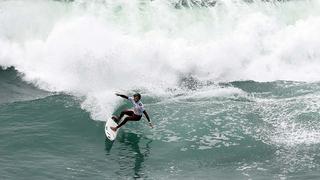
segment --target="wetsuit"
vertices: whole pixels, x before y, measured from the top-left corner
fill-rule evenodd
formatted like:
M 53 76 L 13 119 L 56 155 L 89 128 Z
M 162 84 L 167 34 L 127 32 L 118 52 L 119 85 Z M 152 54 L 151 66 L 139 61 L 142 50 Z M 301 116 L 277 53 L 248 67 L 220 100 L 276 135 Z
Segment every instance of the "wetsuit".
M 127 97 L 128 100 L 133 104 L 133 108 L 128 110 L 122 111 L 120 115 L 119 120 L 121 120 L 121 118 L 125 115 L 129 115 L 116 127 L 119 128 L 124 125 L 127 121 L 139 121 L 141 119 L 142 115 L 143 114 L 145 110 L 143 105 L 141 101 L 135 102 L 133 97 Z

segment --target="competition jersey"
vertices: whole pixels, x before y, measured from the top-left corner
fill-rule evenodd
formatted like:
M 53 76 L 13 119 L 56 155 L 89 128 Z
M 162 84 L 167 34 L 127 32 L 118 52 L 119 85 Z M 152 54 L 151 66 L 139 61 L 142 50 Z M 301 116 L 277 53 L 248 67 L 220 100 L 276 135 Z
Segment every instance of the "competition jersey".
M 142 115 L 144 110 L 145 110 L 142 102 L 141 101 L 135 102 L 133 97 L 128 97 L 128 100 L 131 101 L 132 105 L 133 103 L 133 108 L 134 114 L 142 116 L 140 115 Z

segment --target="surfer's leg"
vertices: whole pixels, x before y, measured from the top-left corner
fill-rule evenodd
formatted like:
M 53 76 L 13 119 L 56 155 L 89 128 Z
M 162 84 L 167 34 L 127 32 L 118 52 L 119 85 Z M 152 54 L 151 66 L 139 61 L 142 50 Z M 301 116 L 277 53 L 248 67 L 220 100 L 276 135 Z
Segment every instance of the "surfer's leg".
M 128 120 L 128 117 L 126 118 L 116 127 L 117 129 L 124 125 Z
M 119 125 L 115 127 L 111 127 L 112 130 L 115 131 L 123 125 L 129 120 L 134 120 L 135 118 L 132 119 L 131 117 L 134 116 L 134 112 L 131 110 L 126 110 L 122 111 L 118 120 L 118 121 L 115 122 L 118 124 L 120 120 L 121 120 L 124 115 L 128 115 L 129 116 L 125 118 Z
M 142 116 L 139 116 L 134 114 L 134 115 L 126 117 L 117 127 L 117 129 L 124 125 L 127 121 L 139 121 L 140 120 Z
M 119 117 L 119 120 L 121 120 L 121 118 L 125 115 L 131 116 L 135 113 L 131 110 L 126 110 L 122 111 Z

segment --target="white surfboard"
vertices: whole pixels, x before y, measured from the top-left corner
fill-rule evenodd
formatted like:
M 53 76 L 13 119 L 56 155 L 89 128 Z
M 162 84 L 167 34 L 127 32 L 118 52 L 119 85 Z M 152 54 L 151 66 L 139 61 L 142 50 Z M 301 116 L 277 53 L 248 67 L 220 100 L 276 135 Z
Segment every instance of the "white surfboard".
M 105 134 L 108 139 L 112 141 L 114 141 L 116 138 L 117 134 L 119 130 L 118 128 L 117 131 L 114 131 L 110 128 L 112 127 L 116 127 L 118 125 L 112 118 L 108 118 L 108 119 L 105 125 Z M 127 117 L 126 115 L 119 121 L 119 125 L 125 117 Z

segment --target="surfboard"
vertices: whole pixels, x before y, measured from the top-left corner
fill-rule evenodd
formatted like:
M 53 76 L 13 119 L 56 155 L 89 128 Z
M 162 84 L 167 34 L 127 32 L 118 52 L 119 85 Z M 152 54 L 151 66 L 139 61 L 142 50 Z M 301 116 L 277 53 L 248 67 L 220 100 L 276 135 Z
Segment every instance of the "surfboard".
M 106 123 L 105 126 L 105 134 L 108 139 L 112 141 L 114 141 L 116 139 L 119 129 L 116 130 L 118 131 L 114 131 L 110 128 L 113 127 L 114 127 L 118 125 L 111 117 L 109 118 L 108 118 Z M 127 118 L 126 114 L 120 121 L 119 119 L 119 123 L 122 122 L 122 121 L 126 116 Z

